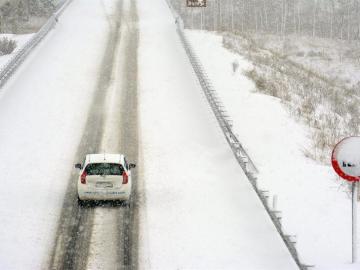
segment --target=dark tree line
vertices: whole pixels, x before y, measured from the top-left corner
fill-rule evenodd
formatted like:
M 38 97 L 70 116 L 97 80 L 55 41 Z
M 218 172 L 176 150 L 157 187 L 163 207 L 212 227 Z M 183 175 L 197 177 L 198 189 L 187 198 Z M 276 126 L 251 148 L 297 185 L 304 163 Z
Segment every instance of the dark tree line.
M 24 26 L 29 24 L 34 18 L 39 17 L 46 17 L 50 15 L 54 10 L 56 1 L 46 0 L 9 0 L 1 2 L 0 11 L 0 32 L 8 32 L 17 33 Z
M 180 14 L 184 20 L 185 28 L 193 28 L 220 31 L 229 31 L 241 33 L 247 32 L 268 33 L 284 36 L 291 34 L 306 35 L 325 38 L 349 40 L 360 40 L 360 0 L 207 0 L 207 8 L 192 8 L 186 7 L 186 0 L 170 0 L 175 8 Z

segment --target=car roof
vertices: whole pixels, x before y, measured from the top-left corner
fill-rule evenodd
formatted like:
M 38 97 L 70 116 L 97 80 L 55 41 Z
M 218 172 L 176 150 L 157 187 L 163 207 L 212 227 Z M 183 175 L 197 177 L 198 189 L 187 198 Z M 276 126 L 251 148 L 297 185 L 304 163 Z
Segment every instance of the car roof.
M 88 163 L 119 163 L 123 164 L 124 162 L 124 155 L 120 154 L 112 154 L 106 153 L 102 153 L 100 154 L 90 154 L 86 155 L 86 159 L 85 162 Z

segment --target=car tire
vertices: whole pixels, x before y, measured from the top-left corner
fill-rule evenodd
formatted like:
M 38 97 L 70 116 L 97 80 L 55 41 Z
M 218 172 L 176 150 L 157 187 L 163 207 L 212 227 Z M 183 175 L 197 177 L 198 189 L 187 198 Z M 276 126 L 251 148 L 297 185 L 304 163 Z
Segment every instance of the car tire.
M 85 203 L 85 202 L 78 197 L 77 198 L 77 202 L 79 207 L 84 207 Z
M 122 202 L 122 205 L 127 208 L 130 208 L 131 206 L 131 200 L 129 199 L 127 200 Z

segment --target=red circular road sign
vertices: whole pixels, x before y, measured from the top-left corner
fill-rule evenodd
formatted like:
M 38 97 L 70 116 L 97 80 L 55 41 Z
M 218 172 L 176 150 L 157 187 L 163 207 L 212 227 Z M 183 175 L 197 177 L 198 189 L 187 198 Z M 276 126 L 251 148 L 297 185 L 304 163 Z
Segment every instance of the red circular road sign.
M 351 182 L 355 182 L 360 181 L 360 137 L 347 137 L 340 141 L 334 148 L 332 152 L 331 162 L 334 169 L 339 176 L 346 180 Z

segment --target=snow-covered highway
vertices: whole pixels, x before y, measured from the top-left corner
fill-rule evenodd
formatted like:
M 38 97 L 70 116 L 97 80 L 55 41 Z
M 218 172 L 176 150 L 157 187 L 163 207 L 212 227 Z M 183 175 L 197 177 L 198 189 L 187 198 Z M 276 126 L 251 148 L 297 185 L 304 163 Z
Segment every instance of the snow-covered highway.
M 141 269 L 269 269 L 283 270 L 298 269 L 256 195 L 235 159 L 221 132 L 206 100 L 177 34 L 174 20 L 164 0 L 138 0 L 140 27 L 139 62 L 139 98 L 141 131 L 140 154 L 144 164 L 140 178 L 144 178 L 144 192 L 145 200 L 141 212 L 141 246 L 140 263 Z
M 164 0 L 74 0 L 60 18 L 57 26 L 24 63 L 0 93 L 0 167 L 2 188 L 0 192 L 0 269 L 204 269 L 291 270 L 297 267 L 248 181 L 236 162 L 206 101 L 177 35 L 174 20 Z M 77 207 L 75 183 L 77 175 L 72 164 L 81 161 L 85 154 L 99 151 L 122 152 L 139 165 L 133 177 L 135 184 L 131 209 L 110 205 L 99 207 Z
M 114 118 L 107 115 L 117 115 L 115 121 L 130 122 L 126 117 L 136 118 L 136 91 L 132 94 L 125 93 L 122 89 L 133 91 L 137 84 L 130 84 L 129 80 L 136 80 L 136 68 L 128 69 L 122 72 L 125 60 L 136 66 L 136 32 L 130 32 L 132 28 L 126 28 L 129 33 L 120 39 L 120 21 L 122 17 L 123 1 L 107 0 L 86 1 L 78 0 L 72 3 L 60 18 L 57 26 L 25 62 L 1 93 L 0 105 L 1 143 L 1 166 L 3 184 L 8 188 L 0 190 L 2 199 L 0 208 L 2 219 L 0 231 L 0 269 L 75 269 L 96 266 L 104 269 L 103 260 L 97 260 L 95 247 L 102 247 L 102 242 L 96 241 L 96 228 L 104 230 L 97 222 L 98 212 L 111 212 L 117 223 L 112 225 L 117 229 L 109 233 L 113 239 L 118 239 L 115 245 L 117 249 L 115 261 L 119 261 L 119 265 L 132 263 L 128 245 L 131 238 L 129 224 L 131 216 L 129 210 L 121 207 L 98 209 L 78 207 L 75 185 L 77 176 L 72 164 L 83 160 L 86 153 L 102 151 L 101 147 L 112 145 L 111 151 L 118 152 L 120 147 L 128 153 L 128 157 L 136 159 L 137 146 L 136 141 L 136 121 L 125 132 L 119 123 L 115 127 L 111 127 Z M 131 25 L 132 14 L 128 3 L 127 16 L 124 25 Z M 124 137 L 134 138 L 126 141 L 117 138 L 120 133 Z M 125 52 L 130 57 L 126 60 L 123 56 Z M 110 111 L 118 108 L 122 104 L 120 111 Z M 115 136 L 116 145 L 111 144 Z M 115 106 L 108 106 L 111 102 Z
M 124 0 L 103 2 L 110 8 L 108 19 L 110 30 L 96 90 L 76 157 L 80 162 L 86 154 L 95 152 L 124 153 L 130 161 L 136 161 L 138 149 L 137 126 L 137 38 L 135 1 Z M 81 207 L 77 207 L 76 180 L 78 174 L 74 173 L 69 180 L 69 185 L 60 220 L 55 244 L 51 258 L 50 269 L 137 269 L 137 206 L 136 202 L 137 194 L 137 180 L 136 170 L 132 174 L 133 186 L 131 208 L 115 203 L 88 204 Z

